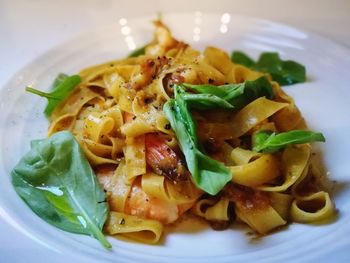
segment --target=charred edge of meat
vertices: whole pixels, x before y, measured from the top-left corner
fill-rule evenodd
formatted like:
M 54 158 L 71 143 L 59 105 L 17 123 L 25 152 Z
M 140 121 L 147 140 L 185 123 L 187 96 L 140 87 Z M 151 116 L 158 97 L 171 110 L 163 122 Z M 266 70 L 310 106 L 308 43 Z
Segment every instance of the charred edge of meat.
M 222 142 L 219 142 L 215 139 L 211 137 L 209 137 L 203 142 L 203 146 L 206 152 L 210 154 L 216 153 L 220 151 L 221 150 Z
M 251 136 L 242 136 L 238 139 L 240 139 L 240 147 L 244 149 L 251 149 L 252 147 Z
M 164 165 L 164 166 L 160 164 L 156 166 L 153 166 L 152 168 L 157 174 L 162 175 L 169 179 L 171 181 L 175 183 L 180 181 L 184 181 L 188 180 L 190 175 L 189 173 L 183 164 L 180 163 L 182 162 L 178 162 L 176 166 L 168 166 Z
M 163 79 L 163 86 L 166 92 L 169 97 L 173 97 L 174 93 L 173 88 L 174 84 L 179 84 L 184 82 L 185 81 L 184 77 L 178 74 L 172 73 L 168 73 Z
M 160 138 L 155 135 L 148 134 L 146 137 L 146 157 L 147 165 L 156 173 L 164 176 L 168 178 L 171 182 L 184 181 L 189 179 L 190 175 L 180 155 L 170 147 L 166 143 L 166 138 Z

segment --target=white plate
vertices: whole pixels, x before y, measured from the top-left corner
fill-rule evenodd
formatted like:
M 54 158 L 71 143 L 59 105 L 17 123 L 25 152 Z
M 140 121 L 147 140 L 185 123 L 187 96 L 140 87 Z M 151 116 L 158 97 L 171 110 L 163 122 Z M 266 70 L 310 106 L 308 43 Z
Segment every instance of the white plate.
M 350 245 L 350 212 L 349 208 L 350 198 L 350 168 L 348 159 L 350 155 L 349 129 L 350 97 L 349 85 L 350 51 L 326 39 L 286 26 L 268 21 L 229 15 L 202 14 L 197 12 L 193 14 L 174 14 L 164 15 L 164 19 L 176 37 L 187 42 L 200 49 L 208 45 L 218 46 L 229 52 L 233 49 L 244 50 L 255 58 L 263 51 L 278 51 L 283 58 L 296 60 L 306 66 L 308 78 L 306 83 L 286 87 L 285 90 L 295 98 L 296 102 L 312 129 L 323 132 L 328 141 L 320 147 L 331 179 L 337 181 L 334 198 L 340 217 L 333 223 L 325 225 L 312 225 L 292 224 L 286 229 L 257 240 L 251 240 L 245 230 L 234 228 L 225 231 L 217 232 L 201 225 L 183 224 L 165 237 L 163 244 L 154 246 L 133 243 L 109 238 L 113 245 L 113 251 L 106 251 L 94 239 L 84 236 L 67 233 L 48 225 L 33 213 L 16 194 L 10 182 L 10 172 L 19 159 L 29 148 L 29 140 L 45 137 L 48 124 L 42 113 L 45 103 L 43 99 L 24 92 L 24 88 L 28 83 L 44 90 L 59 72 L 74 73 L 85 67 L 108 60 L 124 57 L 134 45 L 141 46 L 152 38 L 151 18 L 123 20 L 92 32 L 87 32 L 43 55 L 24 68 L 9 81 L 0 93 L 0 212 L 6 215 L 9 222 L 27 235 L 51 249 L 100 261 L 106 260 L 127 262 L 131 261 L 156 262 L 233 262 L 258 260 L 263 261 L 300 261 L 321 260 L 333 255 L 342 261 L 350 255 L 345 251 Z

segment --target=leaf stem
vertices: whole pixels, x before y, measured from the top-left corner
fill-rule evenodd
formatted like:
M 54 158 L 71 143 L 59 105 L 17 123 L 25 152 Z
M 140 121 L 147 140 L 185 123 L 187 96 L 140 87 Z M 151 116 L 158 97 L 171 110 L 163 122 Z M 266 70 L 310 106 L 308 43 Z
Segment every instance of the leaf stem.
M 39 96 L 53 99 L 60 100 L 60 98 L 50 95 L 52 94 L 46 93 L 41 91 L 28 86 L 24 89 L 27 91 L 34 94 L 39 95 Z

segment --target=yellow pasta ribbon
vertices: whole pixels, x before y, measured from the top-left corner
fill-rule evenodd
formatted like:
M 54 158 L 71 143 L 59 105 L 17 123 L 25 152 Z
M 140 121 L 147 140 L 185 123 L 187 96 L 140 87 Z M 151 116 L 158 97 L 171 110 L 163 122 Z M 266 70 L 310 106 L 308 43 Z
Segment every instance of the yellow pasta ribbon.
M 289 195 L 291 194 L 286 194 L 275 192 L 271 192 L 270 195 L 270 199 L 271 205 L 278 213 L 284 220 L 288 220 L 289 218 L 291 204 L 293 200 L 293 196 Z
M 153 173 L 147 173 L 142 175 L 142 179 L 141 184 L 142 184 L 142 188 L 148 195 L 173 203 L 178 204 L 190 204 L 194 202 L 202 195 L 202 191 L 197 188 L 190 180 L 183 181 L 178 182 L 175 184 L 172 183 L 163 176 L 157 175 Z
M 335 211 L 334 206 L 330 198 L 328 192 L 321 191 L 304 197 L 300 197 L 293 201 L 291 208 L 291 216 L 294 221 L 304 223 L 309 223 L 318 221 L 323 220 L 329 218 L 333 215 Z
M 229 168 L 232 174 L 232 181 L 239 184 L 251 187 L 256 187 L 263 184 L 268 182 L 280 175 L 279 165 L 278 162 L 274 156 L 270 154 L 264 154 L 257 159 L 249 163 L 241 165 L 234 166 L 230 166 Z
M 145 174 L 146 172 L 146 160 L 145 153 L 146 155 L 145 144 L 145 137 L 143 135 L 133 138 L 127 138 L 126 143 L 126 145 L 124 149 L 124 153 L 126 164 L 127 174 L 129 179 L 133 178 L 139 175 Z
M 126 166 L 125 163 L 125 159 L 123 159 L 119 164 L 113 175 L 111 184 L 108 190 L 109 192 L 108 200 L 110 205 L 110 209 L 113 211 L 122 212 L 124 212 L 125 206 L 125 204 L 127 200 L 129 192 L 130 192 L 133 180 L 130 180 L 127 176 Z
M 284 151 L 282 157 L 282 162 L 284 181 L 282 185 L 276 186 L 260 186 L 259 189 L 265 191 L 270 191 L 281 192 L 286 190 L 295 183 L 300 180 L 306 175 L 306 171 L 308 167 L 309 157 L 310 159 L 311 150 L 309 145 L 304 144 L 304 145 L 295 146 L 287 147 Z
M 254 158 L 256 158 L 261 156 L 261 154 L 253 151 L 244 149 L 239 147 L 235 147 L 231 152 L 230 156 L 233 161 L 236 165 L 242 165 L 247 164 Z
M 153 173 L 147 173 L 143 175 L 142 174 L 142 179 L 141 183 L 143 191 L 145 191 L 148 195 L 164 200 L 170 200 L 169 196 L 165 187 L 165 177 L 163 176 L 157 175 Z
M 228 221 L 229 219 L 229 215 L 228 211 L 229 205 L 229 200 L 226 198 L 221 198 L 216 204 L 206 209 L 206 210 L 204 214 L 205 219 L 210 221 L 211 220 Z
M 274 114 L 280 110 L 288 106 L 288 103 L 281 103 L 266 99 L 265 97 L 260 97 L 247 105 L 236 114 L 232 120 L 233 125 L 232 126 L 232 137 L 235 138 L 242 136 L 255 126 L 261 122 Z
M 155 220 L 146 219 L 142 219 L 135 216 L 127 215 L 123 213 L 115 212 L 112 211 L 105 225 L 105 230 L 107 234 L 115 235 L 120 234 L 131 239 L 144 243 L 153 244 L 158 242 L 162 234 L 163 230 L 163 225 L 159 222 Z
M 261 234 L 266 234 L 277 227 L 284 225 L 287 223 L 276 211 L 272 206 L 267 206 L 262 208 L 254 209 L 246 209 L 239 207 L 241 206 L 236 206 L 236 214 L 238 218 L 249 225 L 252 229 Z

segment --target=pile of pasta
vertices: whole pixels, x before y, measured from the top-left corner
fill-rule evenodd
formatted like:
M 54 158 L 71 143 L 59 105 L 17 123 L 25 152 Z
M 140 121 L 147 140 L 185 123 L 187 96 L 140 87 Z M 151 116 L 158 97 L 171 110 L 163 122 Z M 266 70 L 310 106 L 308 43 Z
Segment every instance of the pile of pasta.
M 305 223 L 314 222 L 330 217 L 334 212 L 335 208 L 321 180 L 322 175 L 312 160 L 312 149 L 310 144 L 293 145 L 275 153 L 258 153 L 251 150 L 250 141 L 253 133 L 262 129 L 280 132 L 306 128 L 305 122 L 293 99 L 284 92 L 277 83 L 270 79 L 275 95 L 273 101 L 262 96 L 238 111 L 215 110 L 202 112 L 193 111 L 201 144 L 216 148 L 210 156 L 224 163 L 232 172 L 232 181 L 215 196 L 208 195 L 196 187 L 188 173 L 184 171 L 182 180 L 173 179 L 149 164 L 147 155 L 153 143 L 163 142 L 165 149 L 170 149 L 180 156 L 182 168 L 186 170 L 186 164 L 179 148 L 177 139 L 163 111 L 163 106 L 173 95 L 172 85 L 180 83 L 221 85 L 227 83 L 238 83 L 259 78 L 264 74 L 233 63 L 226 52 L 214 47 L 207 47 L 202 53 L 173 38 L 167 27 L 157 20 L 155 26 L 154 40 L 145 47 L 145 53 L 136 57 L 130 57 L 87 68 L 79 72 L 83 82 L 52 113 L 49 135 L 62 130 L 70 130 L 75 136 L 85 153 L 107 195 L 111 213 L 105 227 L 105 232 L 112 235 L 120 234 L 145 243 L 155 243 L 159 241 L 165 225 L 176 222 L 186 214 L 193 214 L 209 222 L 214 229 L 225 229 L 234 221 L 243 222 L 257 233 L 265 234 L 292 221 Z

